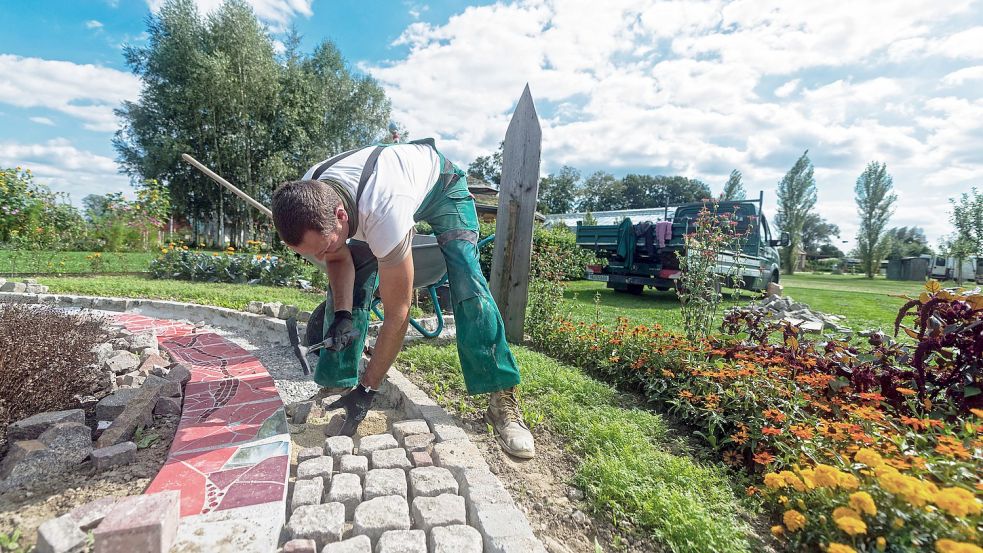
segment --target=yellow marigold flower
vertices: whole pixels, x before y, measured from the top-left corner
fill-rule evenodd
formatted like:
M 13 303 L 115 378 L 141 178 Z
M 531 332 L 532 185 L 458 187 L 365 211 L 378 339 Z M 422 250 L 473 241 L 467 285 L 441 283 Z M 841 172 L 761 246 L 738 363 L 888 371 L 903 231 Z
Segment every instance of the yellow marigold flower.
M 806 519 L 804 515 L 795 510 L 786 510 L 783 515 L 783 521 L 788 530 L 794 532 L 804 527 L 806 523 Z
M 829 545 L 827 549 L 827 553 L 856 553 L 856 550 L 851 546 L 834 542 Z
M 165 254 L 169 251 L 166 249 L 162 248 L 161 251 L 161 253 Z
M 814 479 L 817 486 L 822 487 L 829 487 L 834 488 L 837 486 L 840 472 L 835 468 L 831 466 L 823 464 L 818 464 L 815 468 Z
M 804 469 L 799 472 L 799 475 L 806 488 L 811 490 L 816 487 L 816 483 L 814 477 L 814 471 L 811 469 Z
M 981 513 L 981 505 L 971 492 L 962 488 L 955 487 L 951 487 L 940 490 L 934 497 L 934 503 L 940 508 L 952 515 L 960 517 L 965 517 L 970 514 L 975 515 Z
M 805 491 L 805 485 L 795 474 L 790 471 L 785 470 L 778 473 L 784 480 L 787 485 L 792 486 L 795 490 L 800 492 Z
M 866 524 L 858 518 L 846 516 L 835 520 L 836 525 L 842 530 L 851 536 L 855 536 L 861 534 L 865 534 L 867 529 Z
M 897 517 L 893 520 L 892 524 L 893 528 L 898 529 L 902 528 L 904 526 L 904 522 L 901 518 Z
M 859 512 L 849 507 L 841 506 L 834 509 L 832 515 L 834 521 L 845 517 L 860 518 Z
M 868 448 L 860 448 L 854 456 L 855 461 L 866 465 L 873 468 L 880 466 L 883 462 L 883 457 L 875 451 Z
M 859 488 L 860 484 L 859 480 L 856 476 L 851 473 L 844 472 L 840 472 L 838 478 L 839 478 L 838 483 L 841 488 L 848 490 L 853 490 Z
M 852 508 L 867 515 L 874 516 L 877 514 L 877 509 L 873 499 L 869 493 L 862 491 L 850 494 L 849 504 Z
M 970 543 L 959 542 L 949 539 L 941 539 L 936 542 L 935 547 L 937 553 L 983 553 L 983 548 Z
M 216 252 L 213 252 L 212 255 L 213 257 L 217 257 L 220 255 Z
M 876 538 L 876 548 L 880 551 L 885 551 L 886 547 L 886 540 L 883 536 Z
M 781 525 L 774 525 L 776 526 L 772 526 L 770 530 L 772 535 L 777 538 L 782 536 L 784 533 L 784 527 Z
M 787 496 L 783 495 L 780 496 L 779 496 L 778 500 L 780 504 L 785 505 L 789 500 L 789 499 Z
M 773 489 L 777 489 L 785 486 L 786 485 L 784 480 L 779 474 L 775 473 L 767 473 L 764 477 L 764 484 L 769 488 Z

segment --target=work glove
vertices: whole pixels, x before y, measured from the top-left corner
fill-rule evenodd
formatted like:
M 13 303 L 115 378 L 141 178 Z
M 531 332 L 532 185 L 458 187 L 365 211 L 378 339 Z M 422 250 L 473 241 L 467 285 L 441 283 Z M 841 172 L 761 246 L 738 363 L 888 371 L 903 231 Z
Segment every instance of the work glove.
M 351 311 L 340 310 L 334 312 L 334 320 L 328 329 L 327 336 L 333 339 L 333 344 L 330 350 L 335 351 L 340 351 L 345 349 L 353 343 L 358 335 L 353 331 L 353 317 Z
M 333 409 L 344 408 L 346 411 L 346 416 L 344 424 L 338 435 L 353 436 L 357 430 L 358 426 L 367 415 L 374 397 L 377 391 L 367 389 L 359 382 L 353 389 L 345 394 L 339 399 L 328 405 L 328 409 Z

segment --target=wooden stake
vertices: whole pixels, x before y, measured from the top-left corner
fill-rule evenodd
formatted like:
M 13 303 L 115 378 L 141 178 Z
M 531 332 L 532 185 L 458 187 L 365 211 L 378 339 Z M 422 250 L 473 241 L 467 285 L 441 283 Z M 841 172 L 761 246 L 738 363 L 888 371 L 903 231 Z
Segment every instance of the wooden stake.
M 523 330 L 528 291 L 532 244 L 533 225 L 538 193 L 542 132 L 530 91 L 527 83 L 518 102 L 507 130 L 504 142 L 502 172 L 496 227 L 496 237 L 491 272 L 490 288 L 504 320 L 507 340 L 512 343 L 521 343 L 523 339 Z

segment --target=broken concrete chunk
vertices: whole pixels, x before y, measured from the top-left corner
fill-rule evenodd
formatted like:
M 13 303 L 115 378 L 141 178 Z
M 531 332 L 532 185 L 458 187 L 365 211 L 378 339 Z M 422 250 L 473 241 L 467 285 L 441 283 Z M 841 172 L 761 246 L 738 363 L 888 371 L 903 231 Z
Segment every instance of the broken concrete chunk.
M 84 532 L 97 526 L 110 511 L 115 504 L 119 501 L 119 498 L 113 497 L 103 497 L 74 508 L 65 515 L 72 519 Z
M 92 447 L 91 431 L 87 425 L 72 422 L 54 424 L 39 436 L 38 440 L 50 450 L 61 456 L 64 464 L 73 465 L 81 462 L 91 454 Z
M 100 400 L 96 407 L 96 418 L 100 420 L 113 420 L 119 416 L 123 411 L 127 404 L 135 398 L 139 392 L 139 388 L 125 388 L 116 391 Z
M 55 424 L 67 422 L 71 422 L 83 424 L 85 420 L 84 410 L 78 409 L 56 411 L 40 413 L 13 423 L 7 429 L 7 441 L 36 439 L 42 433 Z
M 60 455 L 56 452 L 49 450 L 44 444 L 37 440 L 25 440 L 12 443 L 7 454 L 0 463 L 0 492 L 9 490 L 65 472 L 66 466 Z
M 0 291 L 5 292 L 23 293 L 26 289 L 26 285 L 24 283 L 12 282 L 7 282 L 0 287 Z
M 104 364 L 106 368 L 118 375 L 126 373 L 138 368 L 140 363 L 139 357 L 135 354 L 128 351 L 120 350 L 111 354 L 105 359 Z
M 259 301 L 250 301 L 247 306 L 246 309 L 247 312 L 255 314 L 263 314 L 263 302 Z
M 130 441 L 126 441 L 115 445 L 94 449 L 91 454 L 94 469 L 98 472 L 106 470 L 113 467 L 135 462 L 137 448 L 136 444 Z
M 159 397 L 153 412 L 156 415 L 180 415 L 182 412 L 182 403 L 180 398 L 164 397 Z
M 280 311 L 283 306 L 282 302 L 272 302 L 270 303 L 264 303 L 263 308 L 263 314 L 269 317 L 278 317 Z
M 81 553 L 86 547 L 86 535 L 70 517 L 64 515 L 47 521 L 40 525 L 37 531 L 37 538 L 36 553 Z
M 190 370 L 187 366 L 180 363 L 177 363 L 170 366 L 168 374 L 165 378 L 170 381 L 178 382 L 182 385 L 186 384 L 191 378 L 191 374 Z

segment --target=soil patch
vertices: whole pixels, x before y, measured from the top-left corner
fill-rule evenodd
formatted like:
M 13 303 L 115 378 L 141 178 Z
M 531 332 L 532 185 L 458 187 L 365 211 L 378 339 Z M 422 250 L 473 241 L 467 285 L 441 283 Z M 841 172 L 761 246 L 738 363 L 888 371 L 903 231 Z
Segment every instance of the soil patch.
M 481 452 L 492 470 L 509 490 L 520 509 L 524 511 L 531 525 L 550 553 L 595 553 L 598 545 L 602 551 L 660 552 L 665 550 L 643 537 L 631 535 L 623 529 L 616 528 L 607 520 L 590 514 L 581 491 L 570 484 L 579 460 L 566 450 L 564 439 L 541 426 L 533 430 L 536 443 L 536 457 L 530 460 L 513 458 L 502 451 L 483 419 L 483 411 L 475 413 L 473 409 L 463 412 L 455 406 L 468 405 L 463 394 L 444 388 L 437 394 L 433 386 L 425 381 L 421 374 L 404 370 L 405 375 L 431 397 L 439 397 L 441 406 L 453 416 Z M 486 400 L 482 399 L 482 408 L 487 406 Z
M 92 473 L 91 461 L 84 462 L 73 472 L 61 475 L 27 489 L 13 490 L 0 494 L 0 533 L 9 534 L 19 528 L 22 536 L 20 543 L 25 550 L 36 542 L 36 529 L 46 520 L 65 514 L 73 508 L 99 498 L 109 496 L 121 497 L 142 494 L 159 471 L 165 461 L 177 427 L 179 416 L 157 416 L 154 421 L 154 426 L 144 431 L 144 436 L 157 435 L 158 439 L 148 447 L 137 450 L 135 462 L 95 474 Z

